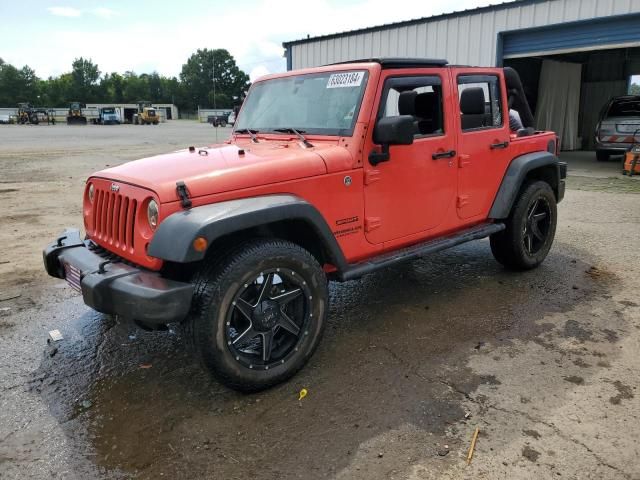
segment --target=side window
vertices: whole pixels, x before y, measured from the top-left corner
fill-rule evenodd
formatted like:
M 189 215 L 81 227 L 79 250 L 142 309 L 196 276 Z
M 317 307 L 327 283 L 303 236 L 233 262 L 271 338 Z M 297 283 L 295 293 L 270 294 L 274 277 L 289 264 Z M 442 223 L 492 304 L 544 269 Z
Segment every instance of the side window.
M 502 105 L 499 80 L 498 76 L 488 75 L 462 75 L 458 77 L 458 87 L 462 130 L 466 131 L 470 130 L 503 127 L 503 122 Z
M 402 115 L 410 115 L 414 117 L 415 132 L 414 137 L 420 137 L 444 134 L 444 126 L 442 82 L 439 76 L 422 76 L 418 77 L 396 77 L 386 80 L 380 110 L 378 118 Z

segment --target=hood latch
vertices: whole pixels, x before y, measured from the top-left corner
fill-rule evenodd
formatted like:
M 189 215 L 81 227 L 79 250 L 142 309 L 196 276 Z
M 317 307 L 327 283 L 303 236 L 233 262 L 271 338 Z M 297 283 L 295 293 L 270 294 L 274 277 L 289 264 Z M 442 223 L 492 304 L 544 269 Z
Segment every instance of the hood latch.
M 176 184 L 176 189 L 177 193 L 181 200 L 181 204 L 184 209 L 188 209 L 192 207 L 192 202 L 189 198 L 189 193 L 186 184 L 182 181 L 177 181 Z

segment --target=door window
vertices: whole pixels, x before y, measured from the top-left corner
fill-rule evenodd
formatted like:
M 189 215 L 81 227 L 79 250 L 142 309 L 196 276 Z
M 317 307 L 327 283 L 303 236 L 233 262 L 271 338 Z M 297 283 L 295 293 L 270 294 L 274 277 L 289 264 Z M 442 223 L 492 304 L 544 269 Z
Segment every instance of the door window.
M 458 77 L 458 88 L 461 117 L 461 126 L 463 131 L 491 128 L 498 128 L 503 126 L 502 104 L 498 77 L 490 75 L 462 75 Z
M 442 89 L 442 83 L 439 76 L 421 76 L 419 77 L 396 77 L 388 79 L 385 83 L 380 111 L 378 118 L 402 115 L 413 115 L 415 131 L 414 138 L 430 136 L 444 135 L 444 123 Z

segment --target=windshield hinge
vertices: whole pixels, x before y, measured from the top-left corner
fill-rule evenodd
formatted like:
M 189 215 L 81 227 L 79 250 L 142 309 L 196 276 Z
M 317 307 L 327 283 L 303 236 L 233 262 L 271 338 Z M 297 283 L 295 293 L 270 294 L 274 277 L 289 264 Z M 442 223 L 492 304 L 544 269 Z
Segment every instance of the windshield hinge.
M 181 200 L 181 204 L 184 209 L 188 209 L 191 208 L 192 204 L 191 200 L 189 198 L 189 193 L 186 184 L 182 181 L 178 181 L 176 184 L 176 189 L 177 193 Z

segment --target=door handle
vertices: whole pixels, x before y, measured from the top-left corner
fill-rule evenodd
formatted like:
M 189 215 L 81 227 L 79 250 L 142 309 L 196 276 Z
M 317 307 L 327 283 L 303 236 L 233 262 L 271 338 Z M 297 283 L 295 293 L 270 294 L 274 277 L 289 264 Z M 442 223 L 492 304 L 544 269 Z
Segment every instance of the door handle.
M 449 151 L 440 152 L 432 154 L 432 159 L 435 160 L 449 158 L 455 157 L 457 151 L 453 150 L 449 150 Z
M 508 147 L 509 143 L 508 141 L 504 141 L 506 142 L 499 143 L 495 143 L 490 145 L 491 150 L 496 149 L 503 149 Z

